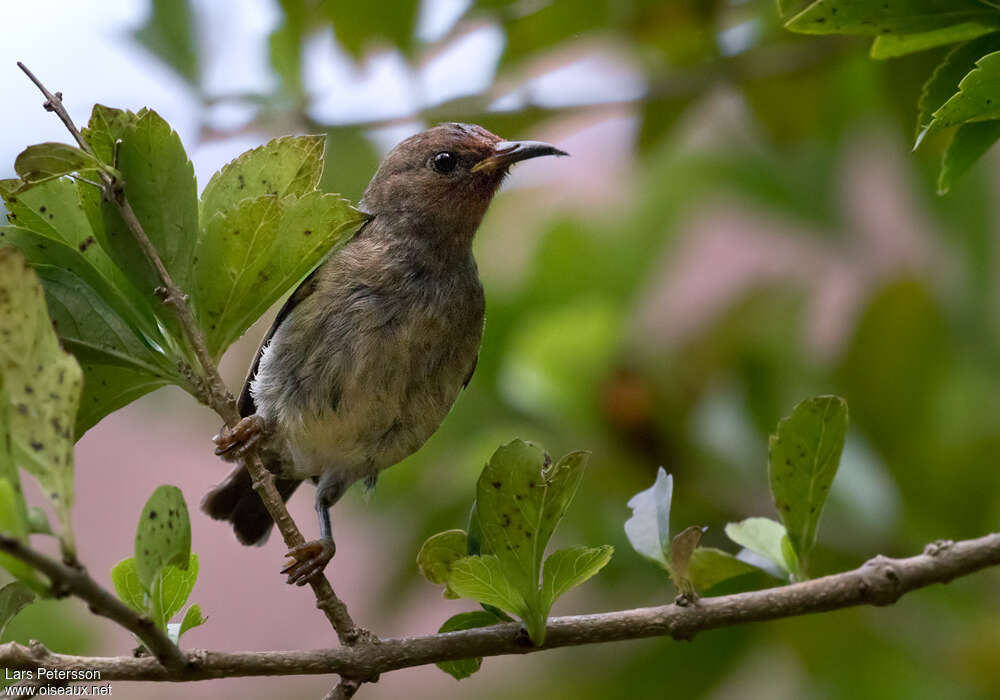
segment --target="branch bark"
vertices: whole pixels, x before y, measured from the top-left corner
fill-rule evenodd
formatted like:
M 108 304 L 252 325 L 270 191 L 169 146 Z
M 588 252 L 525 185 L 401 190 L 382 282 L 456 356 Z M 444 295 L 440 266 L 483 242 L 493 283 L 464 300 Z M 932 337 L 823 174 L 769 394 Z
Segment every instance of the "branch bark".
M 27 647 L 14 643 L 0 645 L 0 664 L 10 669 L 48 668 L 70 670 L 99 670 L 103 680 L 187 681 L 248 676 L 277 676 L 319 674 L 338 674 L 345 678 L 374 679 L 383 672 L 444 661 L 475 657 L 530 653 L 553 648 L 662 636 L 689 640 L 702 631 L 864 605 L 884 606 L 893 604 L 906 593 L 938 583 L 944 583 L 1000 563 L 1000 532 L 972 540 L 932 543 L 919 555 L 901 560 L 877 556 L 855 570 L 771 589 L 698 600 L 684 605 L 675 604 L 596 614 L 553 618 L 548 621 L 546 643 L 541 647 L 532 647 L 521 625 L 513 623 L 433 635 L 390 639 L 348 647 L 302 651 L 228 652 L 197 650 L 185 653 L 187 665 L 178 672 L 164 667 L 151 658 L 113 657 L 87 657 L 53 654 L 40 645 Z
M 58 597 L 72 594 L 86 602 L 93 613 L 111 619 L 137 636 L 155 656 L 155 660 L 174 672 L 182 672 L 188 663 L 187 659 L 176 645 L 147 617 L 136 612 L 94 581 L 80 565 L 72 566 L 61 563 L 28 547 L 15 538 L 0 535 L 0 550 L 29 565 L 49 578 L 54 595 Z
M 227 425 L 233 426 L 241 419 L 233 397 L 228 391 L 208 348 L 203 334 L 187 302 L 187 297 L 173 280 L 133 210 L 125 194 L 125 183 L 116 182 L 108 173 L 100 172 L 102 186 L 105 197 L 115 205 L 146 257 L 155 268 L 162 283 L 160 294 L 177 318 L 187 341 L 201 366 L 205 386 L 196 388 L 198 399 L 215 410 Z M 252 478 L 254 487 L 275 523 L 285 543 L 289 548 L 302 544 L 305 540 L 288 511 L 274 484 L 274 477 L 265 467 L 255 452 L 250 450 L 243 461 Z M 356 626 L 345 605 L 335 593 L 324 573 L 309 580 L 319 609 L 323 611 L 342 644 L 351 645 L 369 634 Z M 22 62 L 16 63 L 46 98 L 45 109 L 56 113 L 83 150 L 94 155 L 62 103 L 61 93 L 52 93 Z

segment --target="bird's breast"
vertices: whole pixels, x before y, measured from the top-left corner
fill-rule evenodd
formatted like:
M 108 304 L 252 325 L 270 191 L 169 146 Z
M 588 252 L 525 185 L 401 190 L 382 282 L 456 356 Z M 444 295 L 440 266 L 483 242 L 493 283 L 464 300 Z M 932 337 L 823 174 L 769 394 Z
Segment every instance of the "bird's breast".
M 253 391 L 259 411 L 268 412 L 295 459 L 297 476 L 308 476 L 332 468 L 348 471 L 357 479 L 396 463 L 418 449 L 437 428 L 453 404 L 476 361 L 482 335 L 484 302 L 478 277 L 465 275 L 449 280 L 421 279 L 418 273 L 414 283 L 387 285 L 376 279 L 358 280 L 324 298 L 322 289 L 307 300 L 274 337 L 262 360 Z

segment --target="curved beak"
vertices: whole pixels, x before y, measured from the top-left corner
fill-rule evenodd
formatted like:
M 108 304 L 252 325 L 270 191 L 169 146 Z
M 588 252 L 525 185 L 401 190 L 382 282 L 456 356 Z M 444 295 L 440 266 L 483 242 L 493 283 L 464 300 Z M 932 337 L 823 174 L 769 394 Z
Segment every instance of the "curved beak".
M 569 154 L 547 143 L 536 141 L 500 141 L 494 147 L 494 153 L 477 163 L 471 168 L 471 172 L 490 171 L 506 168 L 517 162 L 536 157 L 550 155 L 565 156 Z

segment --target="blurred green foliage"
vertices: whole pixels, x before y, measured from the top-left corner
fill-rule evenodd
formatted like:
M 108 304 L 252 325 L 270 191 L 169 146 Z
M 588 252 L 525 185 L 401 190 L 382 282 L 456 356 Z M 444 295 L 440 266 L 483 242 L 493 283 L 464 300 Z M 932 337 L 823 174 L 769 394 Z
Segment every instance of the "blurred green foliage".
M 703 545 L 725 547 L 723 524 L 768 510 L 766 438 L 785 410 L 806 396 L 836 392 L 852 407 L 847 443 L 809 568 L 813 577 L 857 565 L 875 552 L 905 556 L 933 539 L 971 537 L 996 529 L 1000 511 L 1000 316 L 997 305 L 997 178 L 987 161 L 971 169 L 947 197 L 936 197 L 941 150 L 962 145 L 948 130 L 927 135 L 927 146 L 908 154 L 923 84 L 949 51 L 945 45 L 885 61 L 871 61 L 864 38 L 792 35 L 772 0 L 473 1 L 446 35 L 425 42 L 414 35 L 413 2 L 362 10 L 353 3 L 283 0 L 268 51 L 278 82 L 270 94 L 203 96 L 198 70 L 214 28 L 192 19 L 199 42 L 178 39 L 170 49 L 149 30 L 138 36 L 186 78 L 208 107 L 223 99 L 254 107 L 254 126 L 271 124 L 279 114 L 305 131 L 327 133 L 328 167 L 319 186 L 356 199 L 378 160 L 369 131 L 383 121 L 323 125 L 310 115 L 311 96 L 303 72 L 303 45 L 319 33 L 332 31 L 356 61 L 379 51 L 399 51 L 414 71 L 468 29 L 484 23 L 501 28 L 507 40 L 492 85 L 482 93 L 423 108 L 413 119 L 475 121 L 512 139 L 603 120 L 603 106 L 534 104 L 497 112 L 489 106 L 534 74 L 604 47 L 642 76 L 643 93 L 623 106 L 636 121 L 625 200 L 598 214 L 557 210 L 541 218 L 519 213 L 516 225 L 532 227 L 531 246 L 514 283 L 493 286 L 496 262 L 479 256 L 487 282 L 487 331 L 477 374 L 444 425 L 423 449 L 380 481 L 375 518 L 402 523 L 400 552 L 415 552 L 430 533 L 465 526 L 476 477 L 495 446 L 515 435 L 547 445 L 555 454 L 585 446 L 594 453 L 587 476 L 561 531 L 569 541 L 613 543 L 619 553 L 574 601 L 573 611 L 604 610 L 670 599 L 664 576 L 629 549 L 623 529 L 629 496 L 647 487 L 662 464 L 677 478 L 672 517 L 678 522 L 708 524 Z M 545 660 L 516 659 L 527 671 L 498 688 L 463 680 L 481 697 L 593 698 L 726 697 L 862 698 L 992 698 L 1000 684 L 996 572 L 915 594 L 890 609 L 860 609 L 709 633 L 689 645 L 657 640 L 542 655 Z M 826 318 L 815 300 L 820 280 L 808 271 L 747 284 L 683 333 L 672 334 L 656 311 L 656 290 L 669 289 L 691 219 L 721 202 L 734 203 L 746 219 L 781 224 L 774 233 L 792 249 L 806 245 L 855 272 L 835 293 L 850 302 L 850 313 Z M 867 179 L 866 201 L 899 205 L 871 224 L 877 231 L 920 228 L 932 253 L 922 262 L 890 244 L 880 267 L 872 267 L 849 189 L 864 167 L 858 152 L 874 142 L 897 157 L 881 180 Z M 427 590 L 408 555 L 383 575 L 380 601 L 389 614 L 414 586 Z M 480 233 L 481 248 L 506 235 L 512 209 L 525 206 L 525 192 L 511 192 L 498 199 Z M 171 27 L 191 11 L 179 2 L 156 4 L 156 17 Z M 835 325 L 835 338 L 818 349 L 810 334 L 824 321 Z M 725 258 L 696 272 L 708 279 L 726 272 Z M 7 636 L 24 637 L 24 613 L 12 622 Z M 780 0 L 785 17 L 811 3 Z M 970 165 L 981 150 L 982 135 L 971 148 Z M 968 0 L 986 15 L 994 5 Z
M 893 0 L 886 2 L 867 2 L 863 0 L 815 0 L 795 15 L 800 3 L 779 1 L 779 10 L 789 18 L 786 25 L 790 30 L 810 34 L 843 34 L 875 37 L 870 52 L 875 59 L 893 58 L 944 46 L 952 47 L 927 79 L 920 99 L 916 146 L 920 145 L 929 134 L 947 130 L 938 185 L 939 194 L 948 193 L 955 183 L 1000 137 L 999 117 L 1000 93 L 996 80 L 1000 75 L 1000 56 L 996 35 L 1000 28 L 1000 6 L 987 0 Z

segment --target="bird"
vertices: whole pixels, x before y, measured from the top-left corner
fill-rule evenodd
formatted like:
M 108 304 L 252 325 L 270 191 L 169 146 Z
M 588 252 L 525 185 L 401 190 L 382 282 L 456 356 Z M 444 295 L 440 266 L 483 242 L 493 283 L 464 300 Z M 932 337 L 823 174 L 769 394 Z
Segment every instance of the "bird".
M 416 452 L 437 429 L 475 372 L 484 328 L 485 298 L 472 248 L 474 236 L 489 206 L 513 164 L 536 157 L 569 155 L 551 144 L 538 141 L 507 141 L 478 125 L 445 122 L 402 140 L 385 156 L 356 207 L 368 218 L 348 242 L 331 252 L 287 299 L 258 349 L 238 401 L 241 421 L 215 435 L 215 453 L 237 463 L 252 445 L 275 477 L 277 491 L 286 502 L 301 482 L 311 479 L 316 485 L 315 503 L 320 537 L 290 549 L 290 562 L 281 571 L 289 584 L 303 585 L 324 571 L 336 551 L 329 510 L 352 484 L 361 480 L 372 489 L 380 472 Z M 274 524 L 241 463 L 202 499 L 201 509 L 212 518 L 230 522 L 239 543 L 262 546 Z

